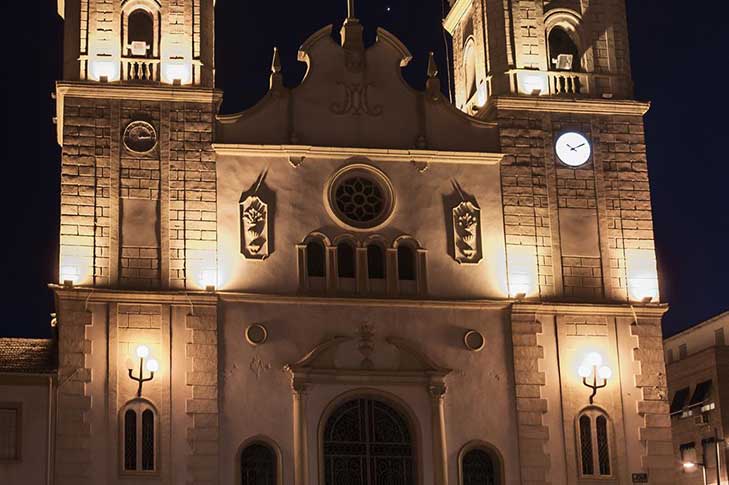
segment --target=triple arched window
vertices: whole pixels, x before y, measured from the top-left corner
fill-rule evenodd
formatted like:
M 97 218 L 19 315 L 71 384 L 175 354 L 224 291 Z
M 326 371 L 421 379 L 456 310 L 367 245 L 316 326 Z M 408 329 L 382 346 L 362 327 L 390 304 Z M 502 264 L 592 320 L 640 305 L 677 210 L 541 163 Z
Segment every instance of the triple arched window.
M 324 235 L 312 234 L 299 246 L 300 284 L 302 289 L 316 291 L 335 291 L 341 293 L 400 294 L 421 294 L 425 292 L 425 253 L 414 239 L 408 236 L 403 236 L 395 240 L 391 247 L 386 246 L 385 241 L 378 236 L 370 238 L 363 243 L 358 242 L 355 238 L 349 235 L 339 236 L 332 245 Z
M 581 476 L 603 478 L 612 476 L 611 453 L 611 424 L 606 414 L 597 408 L 591 408 L 584 411 L 578 416 L 577 423 L 578 452 Z
M 142 399 L 137 399 L 128 403 L 121 411 L 121 433 L 122 437 L 121 456 L 122 468 L 124 472 L 155 472 L 159 469 L 157 447 L 158 449 L 158 415 L 151 403 Z
M 278 485 L 279 481 L 278 459 L 275 450 L 269 445 L 262 441 L 254 441 L 244 447 L 240 454 L 240 485 Z

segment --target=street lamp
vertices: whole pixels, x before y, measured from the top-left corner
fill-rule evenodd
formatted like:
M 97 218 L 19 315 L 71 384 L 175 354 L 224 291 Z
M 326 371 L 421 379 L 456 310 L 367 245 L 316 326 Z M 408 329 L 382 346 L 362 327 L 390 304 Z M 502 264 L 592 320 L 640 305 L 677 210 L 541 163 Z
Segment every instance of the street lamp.
M 684 461 L 682 464 L 685 472 L 689 472 L 693 471 L 696 467 L 701 467 L 702 471 L 703 481 L 703 485 L 707 485 L 707 474 L 705 464 L 701 462 L 693 461 Z
M 146 365 L 146 369 L 150 372 L 150 376 L 146 378 L 144 376 L 144 359 L 149 357 L 150 351 L 146 345 L 139 345 L 136 349 L 136 354 L 139 359 L 139 377 L 133 375 L 133 371 L 130 364 L 128 370 L 129 378 L 138 383 L 137 397 L 141 397 L 143 383 L 150 381 L 154 378 L 154 373 L 159 370 L 159 364 L 157 360 L 153 358 L 148 358 Z
M 578 369 L 578 374 L 582 379 L 583 385 L 593 390 L 589 398 L 590 405 L 594 403 L 593 402 L 598 390 L 607 386 L 607 382 L 612 376 L 612 371 L 608 366 L 604 365 L 602 356 L 596 352 L 590 352 L 585 358 L 583 362 Z M 598 379 L 602 380 L 602 384 L 598 384 Z

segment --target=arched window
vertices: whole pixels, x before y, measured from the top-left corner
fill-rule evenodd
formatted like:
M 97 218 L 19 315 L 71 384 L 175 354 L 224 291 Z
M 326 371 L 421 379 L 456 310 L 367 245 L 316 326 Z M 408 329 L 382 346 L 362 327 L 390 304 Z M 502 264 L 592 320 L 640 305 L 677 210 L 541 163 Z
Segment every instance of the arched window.
M 121 427 L 122 431 L 122 452 L 123 470 L 130 472 L 154 472 L 158 469 L 157 460 L 157 413 L 146 400 L 138 399 L 127 404 L 123 410 Z
M 367 246 L 367 261 L 368 277 L 371 279 L 385 279 L 386 273 L 384 251 L 382 247 L 376 244 L 371 244 Z
M 386 403 L 374 399 L 358 398 L 347 402 L 338 407 L 328 419 L 325 426 L 323 442 L 324 468 L 324 485 L 348 484 L 373 485 L 382 483 L 404 485 L 415 485 L 414 454 L 412 436 L 406 418 Z
M 325 277 L 326 273 L 325 262 L 326 261 L 325 254 L 325 248 L 321 241 L 317 240 L 311 240 L 306 246 L 307 275 L 310 277 Z
M 579 71 L 580 63 L 579 51 L 574 41 L 567 31 L 561 27 L 557 26 L 549 31 L 548 39 L 550 59 L 549 64 L 552 70 Z
M 397 248 L 397 256 L 398 278 L 400 280 L 412 281 L 416 280 L 416 269 L 415 252 L 408 244 L 400 244 Z
M 578 448 L 581 474 L 587 477 L 607 477 L 611 476 L 610 425 L 609 419 L 603 412 L 597 409 L 590 409 L 583 412 L 579 417 L 577 423 L 578 427 L 577 434 L 579 438 Z
M 356 273 L 355 256 L 355 250 L 351 243 L 344 241 L 337 244 L 337 260 L 338 276 L 342 278 L 354 278 Z
M 240 458 L 241 485 L 277 485 L 277 476 L 276 455 L 274 450 L 268 445 L 262 442 L 254 442 L 242 450 Z
M 476 93 L 476 55 L 475 44 L 472 38 L 469 38 L 464 48 L 463 55 L 463 60 L 464 86 L 465 100 L 468 101 Z
M 464 454 L 461 461 L 462 481 L 462 485 L 499 485 L 497 465 L 489 452 L 482 448 L 473 448 Z
M 150 57 L 153 55 L 154 37 L 154 20 L 152 15 L 144 9 L 137 9 L 128 14 L 127 25 L 128 32 L 127 35 L 127 49 L 129 49 L 129 54 L 136 57 Z

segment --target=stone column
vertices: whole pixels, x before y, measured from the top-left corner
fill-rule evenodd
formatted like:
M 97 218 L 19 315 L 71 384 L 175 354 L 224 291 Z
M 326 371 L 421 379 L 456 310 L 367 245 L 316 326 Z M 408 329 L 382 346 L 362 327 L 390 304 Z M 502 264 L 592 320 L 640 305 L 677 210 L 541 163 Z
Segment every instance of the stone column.
M 297 381 L 292 378 L 293 413 L 294 435 L 294 485 L 306 485 L 308 482 L 308 461 L 307 438 L 307 433 L 305 409 L 305 404 L 307 388 L 306 384 Z
M 432 411 L 433 445 L 433 457 L 434 483 L 441 485 L 448 485 L 448 477 L 447 454 L 444 402 L 446 387 L 443 383 L 430 384 L 429 391 L 431 397 Z

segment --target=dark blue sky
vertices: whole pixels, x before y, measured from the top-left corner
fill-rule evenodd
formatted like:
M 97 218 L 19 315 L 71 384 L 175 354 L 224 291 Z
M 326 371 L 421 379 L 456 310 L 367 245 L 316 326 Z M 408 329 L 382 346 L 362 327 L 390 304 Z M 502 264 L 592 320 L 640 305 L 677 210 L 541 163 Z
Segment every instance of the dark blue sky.
M 713 0 L 711 9 L 695 8 L 681 0 L 628 0 L 632 64 L 637 98 L 654 102 L 645 120 L 662 297 L 672 305 L 663 322 L 667 336 L 729 308 L 729 158 L 727 154 L 727 49 L 729 2 Z M 46 336 L 53 303 L 47 283 L 55 280 L 58 239 L 60 154 L 51 121 L 55 108 L 51 97 L 54 81 L 60 77 L 62 22 L 56 15 L 55 0 L 12 2 L 4 7 L 5 59 L 3 66 L 6 129 L 3 151 L 2 232 L 3 299 L 0 335 Z M 346 0 L 280 1 L 217 0 L 217 83 L 225 93 L 222 111 L 233 112 L 251 106 L 266 92 L 272 46 L 281 48 L 286 85 L 295 85 L 303 75 L 303 65 L 296 62 L 297 49 L 307 36 L 325 24 L 341 22 L 345 12 Z M 441 0 L 361 0 L 358 14 L 371 36 L 378 25 L 398 35 L 415 56 L 404 75 L 416 88 L 423 88 L 427 51 L 435 50 L 445 84 L 444 43 L 440 26 Z

